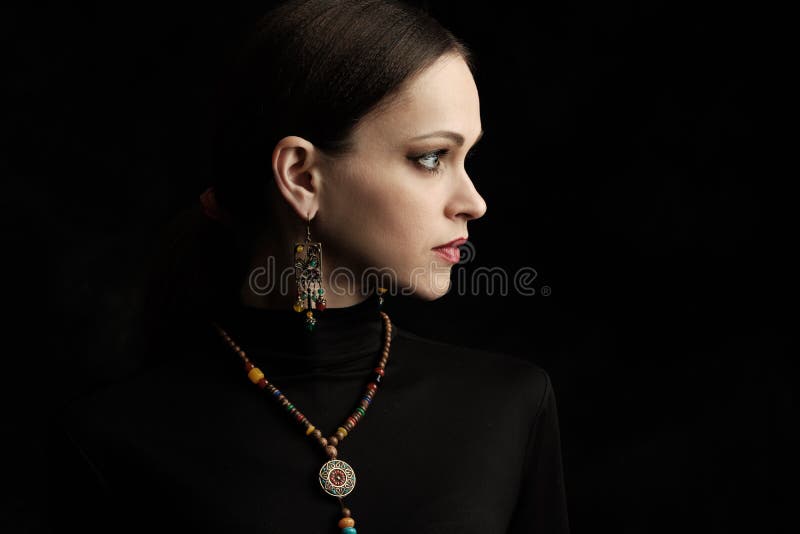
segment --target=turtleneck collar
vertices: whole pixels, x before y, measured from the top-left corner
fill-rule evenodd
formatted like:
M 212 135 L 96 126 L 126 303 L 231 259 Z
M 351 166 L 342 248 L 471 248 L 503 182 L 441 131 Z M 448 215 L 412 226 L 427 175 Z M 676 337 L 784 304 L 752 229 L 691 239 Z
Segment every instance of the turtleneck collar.
M 384 335 L 384 324 L 379 312 L 377 298 L 373 295 L 360 303 L 345 308 L 330 308 L 314 312 L 317 322 L 313 331 L 307 331 L 304 326 L 304 313 L 298 313 L 291 309 L 271 309 L 259 308 L 240 303 L 231 308 L 218 322 L 256 363 L 269 366 L 272 370 L 290 374 L 312 371 L 340 370 L 367 367 L 374 364 L 383 347 Z M 393 337 L 396 330 L 393 324 Z

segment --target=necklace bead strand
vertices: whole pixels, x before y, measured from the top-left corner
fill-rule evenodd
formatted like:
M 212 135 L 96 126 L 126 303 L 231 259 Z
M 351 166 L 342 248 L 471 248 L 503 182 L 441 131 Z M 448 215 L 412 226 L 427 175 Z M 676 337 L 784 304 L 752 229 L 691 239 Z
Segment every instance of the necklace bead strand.
M 248 358 L 246 353 L 231 337 L 225 330 L 216 323 L 212 323 L 219 334 L 242 360 L 248 379 L 260 389 L 269 391 L 271 397 L 277 401 L 287 412 L 292 417 L 305 428 L 305 434 L 315 440 L 323 449 L 326 455 L 332 460 L 336 460 L 338 455 L 338 446 L 365 415 L 372 402 L 385 374 L 385 368 L 388 362 L 391 341 L 392 327 L 389 316 L 384 311 L 378 311 L 384 323 L 384 342 L 379 361 L 361 399 L 352 414 L 346 418 L 344 423 L 329 437 L 325 438 L 320 430 L 302 413 L 290 401 L 276 386 L 268 381 L 262 371 Z M 342 495 L 338 496 L 342 512 L 342 517 L 338 523 L 339 528 L 342 528 L 342 534 L 356 534 L 355 523 L 350 510 L 344 506 Z M 345 476 L 341 470 L 337 468 L 337 476 Z

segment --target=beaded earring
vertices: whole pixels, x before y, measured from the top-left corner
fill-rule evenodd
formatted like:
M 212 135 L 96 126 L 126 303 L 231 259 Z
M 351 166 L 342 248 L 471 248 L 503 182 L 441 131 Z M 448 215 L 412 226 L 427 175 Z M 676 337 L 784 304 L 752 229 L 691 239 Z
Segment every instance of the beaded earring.
M 321 311 L 325 310 L 327 304 L 324 294 L 324 290 L 321 286 L 322 274 L 321 242 L 312 242 L 310 230 L 311 217 L 307 222 L 307 231 L 305 243 L 295 243 L 293 248 L 294 258 L 295 276 L 297 284 L 297 299 L 292 308 L 299 313 L 305 311 L 305 329 L 312 332 L 316 324 L 316 319 L 313 314 L 312 303 L 314 304 L 314 309 Z

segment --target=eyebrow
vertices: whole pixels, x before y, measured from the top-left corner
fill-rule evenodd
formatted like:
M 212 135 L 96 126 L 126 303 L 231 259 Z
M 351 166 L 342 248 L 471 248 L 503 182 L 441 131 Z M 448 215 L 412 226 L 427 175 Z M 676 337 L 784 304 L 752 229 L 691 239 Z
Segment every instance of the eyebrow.
M 465 141 L 464 137 L 460 134 L 452 131 L 441 130 L 438 131 L 422 135 L 411 138 L 411 140 L 416 140 L 433 137 L 442 137 L 450 139 L 457 143 L 459 146 L 463 146 Z M 482 138 L 484 134 L 484 130 L 482 129 L 477 138 L 475 142 L 476 143 Z

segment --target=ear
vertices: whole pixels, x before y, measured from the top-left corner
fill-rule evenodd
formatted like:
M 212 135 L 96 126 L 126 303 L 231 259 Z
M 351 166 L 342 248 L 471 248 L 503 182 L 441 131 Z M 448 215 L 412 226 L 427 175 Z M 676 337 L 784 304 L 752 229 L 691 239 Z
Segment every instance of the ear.
M 303 221 L 314 217 L 318 209 L 319 178 L 317 165 L 320 153 L 312 143 L 301 137 L 295 136 L 287 136 L 278 141 L 273 151 L 272 158 L 272 166 L 275 181 L 281 194 Z

